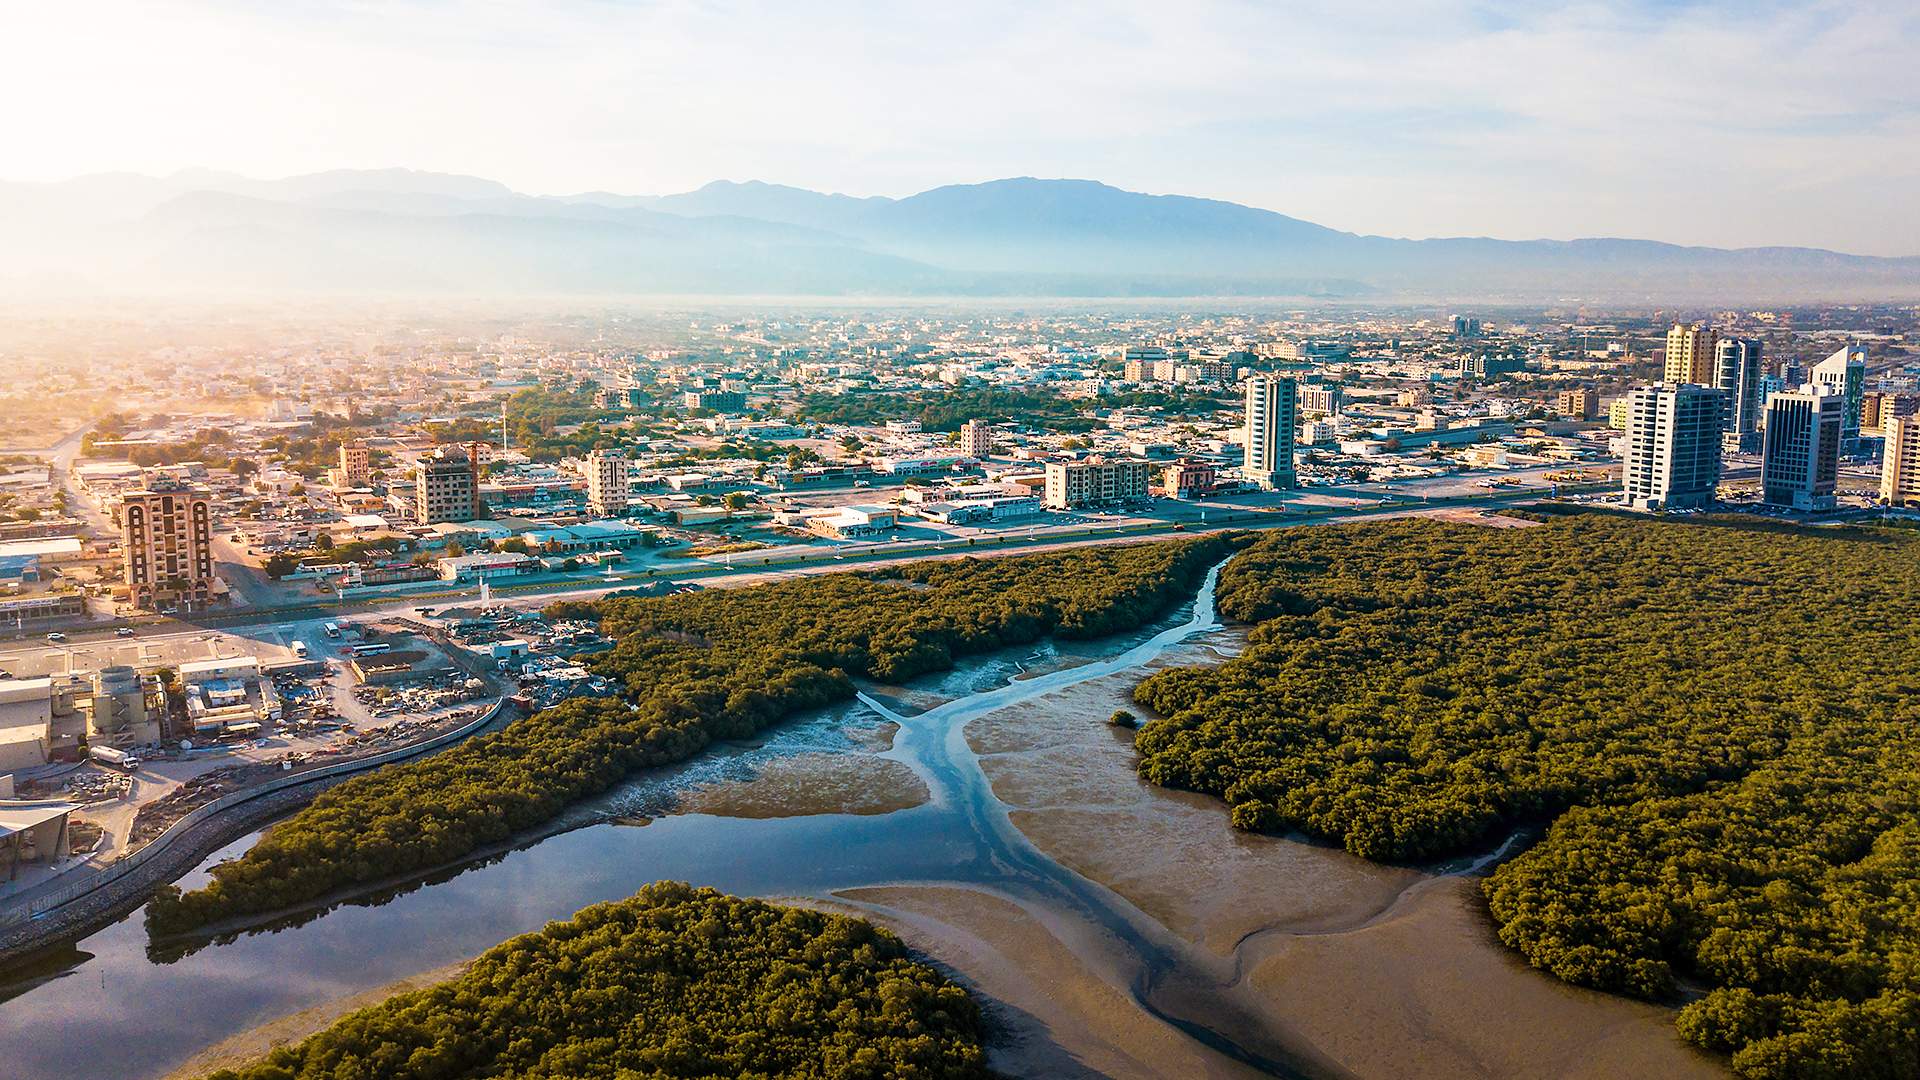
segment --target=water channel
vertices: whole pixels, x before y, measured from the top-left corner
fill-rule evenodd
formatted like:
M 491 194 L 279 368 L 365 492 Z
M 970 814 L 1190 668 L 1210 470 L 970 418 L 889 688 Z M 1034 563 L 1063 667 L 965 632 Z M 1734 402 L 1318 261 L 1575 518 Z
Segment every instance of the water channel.
M 161 1076 L 207 1045 L 266 1020 L 463 959 L 593 902 L 625 897 L 647 882 L 672 878 L 752 896 L 828 898 L 838 890 L 879 885 L 965 885 L 989 889 L 1107 942 L 1121 970 L 1112 973 L 1145 1012 L 1250 1072 L 1302 1075 L 1289 1050 L 1248 1031 L 1229 1002 L 1210 1000 L 1219 978 L 1215 966 L 1130 904 L 1043 854 L 1010 823 L 964 734 L 970 720 L 1074 685 L 1142 666 L 1176 645 L 1219 628 L 1212 603 L 1217 566 L 1194 601 L 1153 629 L 1104 641 L 987 656 L 905 688 L 876 688 L 848 705 L 784 725 L 755 747 L 722 748 L 688 764 L 639 779 L 574 818 L 584 824 L 424 882 L 217 940 L 178 956 L 152 952 L 137 914 L 104 929 L 0 987 L 0 1061 L 9 1080 Z M 907 764 L 925 783 L 930 797 L 919 805 L 885 814 L 734 817 L 677 812 L 632 823 L 634 808 L 657 805 L 675 789 L 710 782 L 779 754 L 853 752 L 844 731 L 884 720 L 900 725 L 891 748 L 879 756 Z M 244 852 L 254 836 L 219 851 L 181 883 L 191 888 L 215 862 Z M 1023 664 L 1036 658 L 1062 666 L 1030 675 Z M 904 702 L 917 697 L 943 701 L 918 712 Z

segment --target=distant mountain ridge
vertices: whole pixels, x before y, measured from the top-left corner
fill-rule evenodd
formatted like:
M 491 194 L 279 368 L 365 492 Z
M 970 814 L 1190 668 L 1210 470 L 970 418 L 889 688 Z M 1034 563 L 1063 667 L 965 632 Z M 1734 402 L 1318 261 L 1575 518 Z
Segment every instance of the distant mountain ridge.
M 1614 238 L 1514 241 L 1474 238 L 1406 240 L 1339 231 L 1268 210 L 1207 198 L 1134 193 L 1089 180 L 1016 178 L 939 187 L 903 198 L 855 197 L 755 181 L 718 181 L 681 194 L 530 196 L 481 177 L 389 169 L 339 170 L 270 181 L 198 169 L 160 178 L 107 173 L 54 184 L 0 183 L 0 284 L 80 280 L 101 291 L 196 291 L 457 293 L 1114 296 L 1269 295 L 1341 298 L 1642 299 L 1654 302 L 1920 299 L 1920 258 L 1865 257 L 1809 248 L 1714 249 Z

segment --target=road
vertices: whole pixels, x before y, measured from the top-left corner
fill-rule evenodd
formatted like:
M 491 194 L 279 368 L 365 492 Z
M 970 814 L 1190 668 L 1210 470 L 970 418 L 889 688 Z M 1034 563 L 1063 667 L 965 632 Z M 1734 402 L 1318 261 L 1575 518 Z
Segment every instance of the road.
M 689 565 L 609 575 L 582 575 L 489 585 L 496 602 L 526 607 L 559 598 L 588 599 L 651 582 L 697 583 L 713 587 L 751 584 L 792 576 L 866 568 L 896 561 L 944 557 L 987 556 L 1235 529 L 1260 529 L 1359 520 L 1440 506 L 1480 509 L 1539 499 L 1542 491 L 1502 491 L 1434 500 L 1402 498 L 1360 506 L 1208 511 L 1204 524 L 1137 520 L 1037 532 L 1016 532 L 919 542 L 875 544 L 756 559 L 750 552 L 730 564 L 696 561 Z M 145 666 L 243 653 L 245 639 L 276 655 L 296 638 L 319 646 L 324 624 L 344 617 L 406 615 L 418 607 L 477 601 L 477 585 L 418 592 L 332 599 L 311 599 L 157 621 L 132 627 L 134 634 L 122 638 L 109 628 L 72 630 L 62 645 L 29 640 L 0 644 L 0 668 L 20 677 L 123 663 Z

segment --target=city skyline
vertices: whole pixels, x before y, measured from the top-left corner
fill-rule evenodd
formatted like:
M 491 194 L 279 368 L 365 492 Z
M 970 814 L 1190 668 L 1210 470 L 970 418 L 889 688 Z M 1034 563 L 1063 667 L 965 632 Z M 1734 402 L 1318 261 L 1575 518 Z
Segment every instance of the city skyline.
M 1225 199 L 1356 232 L 1392 236 L 1641 237 L 1708 246 L 1803 245 L 1877 256 L 1920 253 L 1920 227 L 1906 211 L 1920 166 L 1920 98 L 1901 65 L 1920 35 L 1920 19 L 1892 4 L 1516 6 L 1431 2 L 1275 12 L 1224 3 L 1176 12 L 1138 4 L 1097 12 L 1052 6 L 983 14 L 846 8 L 803 16 L 744 5 L 319 5 L 239 14 L 186 0 L 102 11 L 23 10 L 0 69 L 0 90 L 41 106 L 20 112 L 0 177 L 35 182 L 116 170 L 162 175 L 202 167 L 268 178 L 336 168 L 404 167 L 494 177 L 523 193 L 673 193 L 722 177 L 893 198 L 940 185 L 1015 176 L 1092 178 L 1133 190 Z
M 989 0 L 963 5 L 837 0 L 105 0 L 10 6 L 0 44 L 0 372 L 0 1080 L 456 1080 L 569 1075 L 713 1078 L 1659 1077 L 1663 1080 L 1920 1080 L 1920 214 L 1920 4 L 1890 0 Z
M 282 1047 L 219 1078 L 383 1075 L 403 1051 L 471 1078 L 512 1073 L 520 1038 L 556 1047 L 542 1060 L 667 1061 L 703 1001 L 732 1046 L 792 1047 L 787 1060 L 723 1073 L 805 1077 L 849 1047 L 929 1046 L 927 1025 L 886 1011 L 902 956 L 879 983 L 803 942 L 759 948 L 793 921 L 750 897 L 929 904 L 903 930 L 949 1018 L 1004 1000 L 1010 1037 L 988 1046 L 956 1027 L 950 1049 L 946 1080 L 1059 1075 L 1059 1061 L 1142 1061 L 1137 1077 L 1239 1075 L 1248 1045 L 1296 1060 L 1363 1047 L 1354 1075 L 1535 1078 L 1542 1060 L 1583 1060 L 1592 1075 L 1795 1080 L 1802 1060 L 1877 1061 L 1879 1028 L 1821 1027 L 1857 1004 L 1817 982 L 1706 968 L 1697 1002 L 1653 1001 L 1578 964 L 1655 971 L 1759 924 L 1793 964 L 1840 971 L 1908 956 L 1914 917 L 1885 887 L 1908 863 L 1833 845 L 1809 820 L 1913 830 L 1898 798 L 1920 702 L 1903 693 L 1920 658 L 1920 308 L 1909 302 L 1714 310 L 1697 323 L 1668 307 L 863 303 L 786 301 L 571 304 L 134 304 L 78 317 L 50 304 L 8 324 L 0 437 L 0 939 L 9 1078 L 190 1075 L 272 1033 Z M 1385 971 L 1395 984 L 1328 978 L 1327 1009 L 1302 1012 L 1265 957 L 1223 991 L 1221 942 L 1247 941 L 1249 915 L 1328 950 L 1306 973 Z M 1549 909 L 1589 921 L 1637 911 L 1690 928 L 1679 953 L 1630 935 L 1528 936 Z M 703 885 L 715 911 L 760 911 L 761 931 L 713 936 L 704 914 L 671 933 L 646 905 L 691 897 Z M 538 974 L 531 948 L 565 937 L 577 962 L 620 979 L 471 977 L 447 958 Z M 1724 1040 L 1697 1021 L 1763 990 L 1797 1011 Z M 855 993 L 802 1011 L 906 1026 L 786 1025 L 796 986 Z M 649 921 L 641 968 L 603 920 L 620 910 Z M 1843 934 L 1846 910 L 1886 911 L 1888 932 L 1862 942 Z M 1150 978 L 1185 989 L 1148 1009 L 1132 994 Z M 890 938 L 834 936 L 862 956 Z M 1744 897 L 1732 914 L 1686 897 Z M 1743 1069 L 1789 1041 L 1783 1066 Z

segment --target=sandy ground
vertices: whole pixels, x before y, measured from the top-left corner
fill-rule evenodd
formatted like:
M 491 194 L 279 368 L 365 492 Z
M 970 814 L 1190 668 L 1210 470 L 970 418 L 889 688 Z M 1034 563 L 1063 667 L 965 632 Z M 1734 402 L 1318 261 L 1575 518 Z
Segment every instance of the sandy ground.
M 220 1068 L 238 1068 L 258 1060 L 276 1048 L 297 1042 L 326 1027 L 346 1014 L 377 1003 L 393 995 L 430 986 L 457 977 L 468 962 L 463 961 L 424 972 L 378 987 L 330 1001 L 273 1020 L 228 1038 L 202 1051 L 166 1076 L 164 1080 L 193 1080 Z
M 1134 776 L 1130 734 L 1104 723 L 1129 697 L 1140 671 L 1093 681 L 981 717 L 967 734 L 1015 825 L 1042 850 L 1123 898 L 1194 949 L 1192 977 L 1204 984 L 1217 1026 L 1248 1046 L 1266 1042 L 1300 1052 L 1312 1073 L 1370 1078 L 1707 1078 L 1727 1075 L 1719 1061 L 1687 1049 L 1672 1031 L 1670 1010 L 1571 988 L 1527 967 L 1495 941 L 1473 880 L 1370 864 L 1337 850 L 1231 830 L 1216 799 L 1153 788 Z M 1009 1077 L 1238 1078 L 1259 1074 L 1168 1026 L 1137 999 L 1137 961 L 1107 931 L 980 887 L 938 884 L 866 887 L 797 902 L 849 911 L 886 924 L 974 992 L 993 1021 L 990 1064 Z M 868 754 L 804 754 L 770 761 L 752 777 L 683 792 L 679 809 L 754 818 L 821 813 L 883 813 L 927 799 L 926 785 L 906 765 Z M 285 1017 L 216 1045 L 172 1075 L 183 1078 L 251 1059 L 393 993 L 450 978 L 457 964 Z M 1157 666 L 1213 662 L 1240 644 L 1232 634 L 1170 651 Z M 1194 986 L 1163 985 L 1151 993 L 1158 1005 L 1195 1016 Z M 870 737 L 875 750 L 892 741 L 887 729 Z
M 1014 824 L 1047 854 L 1114 891 L 1172 932 L 1222 960 L 1225 977 L 1277 1026 L 1296 1032 L 1339 1068 L 1359 1077 L 1601 1078 L 1726 1076 L 1722 1064 L 1685 1046 L 1673 1032 L 1671 1010 L 1571 988 L 1523 964 L 1495 940 L 1473 880 L 1372 864 L 1333 849 L 1231 830 L 1218 800 L 1154 788 L 1134 775 L 1130 733 L 1104 723 L 1114 709 L 1126 707 L 1141 673 L 1133 671 L 1086 683 L 976 720 L 967 735 Z M 1239 644 L 1225 633 L 1167 653 L 1161 664 L 1210 663 Z
M 1321 1049 L 1359 1076 L 1553 1077 L 1565 1080 L 1725 1077 L 1719 1061 L 1686 1047 L 1673 1032 L 1671 1010 L 1567 986 L 1523 965 L 1496 943 L 1472 878 L 1442 878 L 1420 887 L 1381 919 L 1343 934 L 1305 935 L 1278 932 L 1253 940 L 1245 952 L 1246 982 L 1268 999 L 1284 1003 L 1290 1018 L 1314 1033 Z
M 976 996 L 994 1026 L 989 1045 L 989 1065 L 1006 1076 L 1062 1078 L 1242 1078 L 1262 1075 L 1190 1040 L 1151 1016 L 1071 947 L 1061 941 L 1035 914 L 1001 895 L 965 887 L 906 886 L 853 889 L 836 894 L 847 911 L 881 922 L 944 966 Z
M 675 811 L 741 818 L 772 818 L 827 814 L 879 815 L 924 804 L 931 795 L 924 781 L 905 763 L 868 754 L 810 753 L 775 759 L 760 767 L 753 779 L 698 787 L 676 796 Z
M 1430 510 L 1413 516 L 1424 516 L 1455 523 L 1472 524 L 1495 528 L 1526 528 L 1538 526 L 1541 522 L 1496 513 L 1449 507 Z
M 1012 822 L 1047 854 L 1086 877 L 1108 886 L 1167 928 L 1219 955 L 1229 955 L 1245 935 L 1279 923 L 1313 931 L 1355 924 L 1383 910 L 1421 875 L 1413 871 L 1378 866 L 1336 850 L 1243 833 L 1226 827 L 1223 806 L 1209 797 L 1154 788 L 1136 777 L 1131 732 L 1104 723 L 1116 708 L 1142 711 L 1125 699 L 1142 674 L 1129 673 L 1068 688 L 1023 706 L 989 714 L 970 726 L 967 734 L 998 797 L 1011 807 Z M 1213 661 L 1215 654 L 1202 645 L 1174 649 L 1149 669 Z M 1205 887 L 1195 888 L 1196 874 L 1204 875 Z

